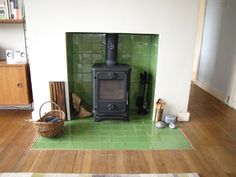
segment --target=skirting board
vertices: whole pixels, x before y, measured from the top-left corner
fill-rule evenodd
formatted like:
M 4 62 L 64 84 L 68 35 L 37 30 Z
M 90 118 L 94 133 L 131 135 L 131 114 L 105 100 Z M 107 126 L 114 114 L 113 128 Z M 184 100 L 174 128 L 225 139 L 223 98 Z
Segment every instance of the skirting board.
M 218 99 L 227 104 L 228 96 L 226 96 L 220 91 L 219 90 L 212 87 L 199 81 L 200 80 L 196 80 L 195 83 L 196 85 L 204 90 Z
M 4 106 L 0 106 L 0 110 L 31 110 L 31 112 L 34 108 L 33 107 L 33 102 L 32 104 L 20 106 L 18 105 L 12 105 Z
M 235 110 L 236 108 L 236 102 L 233 102 L 232 106 Z

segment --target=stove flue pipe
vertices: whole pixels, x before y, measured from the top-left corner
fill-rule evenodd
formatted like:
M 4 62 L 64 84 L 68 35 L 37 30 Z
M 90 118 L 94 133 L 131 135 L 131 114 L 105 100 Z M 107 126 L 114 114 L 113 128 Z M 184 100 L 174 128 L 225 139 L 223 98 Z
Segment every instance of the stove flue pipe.
M 117 63 L 117 57 L 118 41 L 118 34 L 116 33 L 107 33 L 106 36 L 106 65 L 111 66 L 116 65 Z

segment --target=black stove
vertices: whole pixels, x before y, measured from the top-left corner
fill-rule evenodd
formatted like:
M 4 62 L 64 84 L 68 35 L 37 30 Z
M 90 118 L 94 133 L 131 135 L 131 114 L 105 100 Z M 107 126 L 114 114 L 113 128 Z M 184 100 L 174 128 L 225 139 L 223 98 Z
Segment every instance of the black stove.
M 114 119 L 118 119 L 122 120 L 127 121 L 129 120 L 128 116 L 129 110 L 129 99 L 130 83 L 130 79 L 131 67 L 126 64 L 117 64 L 118 37 L 118 34 L 111 33 L 113 34 L 106 34 L 106 64 L 94 64 L 92 69 L 93 85 L 93 112 L 95 120 L 96 121 Z

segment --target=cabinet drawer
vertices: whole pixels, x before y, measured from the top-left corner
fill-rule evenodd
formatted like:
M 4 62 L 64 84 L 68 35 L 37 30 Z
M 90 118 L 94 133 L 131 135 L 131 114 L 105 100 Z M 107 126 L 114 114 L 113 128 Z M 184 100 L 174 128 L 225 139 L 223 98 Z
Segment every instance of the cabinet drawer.
M 0 65 L 0 76 L 1 80 L 0 91 L 0 105 L 26 105 L 31 103 L 32 101 L 31 87 L 29 78 L 29 74 L 28 65 L 24 64 L 14 65 L 7 64 L 5 65 Z

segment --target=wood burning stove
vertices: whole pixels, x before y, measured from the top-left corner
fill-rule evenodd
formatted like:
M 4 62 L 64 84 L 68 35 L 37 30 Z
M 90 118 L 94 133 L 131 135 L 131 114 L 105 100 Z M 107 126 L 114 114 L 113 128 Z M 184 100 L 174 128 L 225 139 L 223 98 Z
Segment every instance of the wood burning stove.
M 119 119 L 123 120 L 128 121 L 129 103 L 130 80 L 130 76 L 131 70 L 130 66 L 126 64 L 117 64 L 117 56 L 118 38 L 118 34 L 106 34 L 106 64 L 94 64 L 92 69 L 93 85 L 93 112 L 95 121 L 98 121 L 108 119 Z

